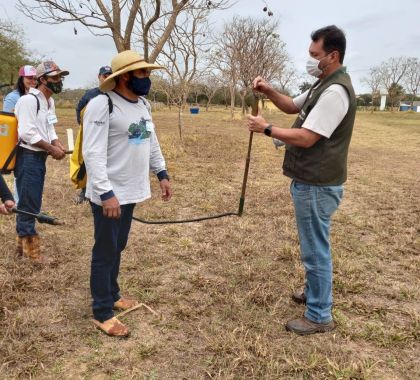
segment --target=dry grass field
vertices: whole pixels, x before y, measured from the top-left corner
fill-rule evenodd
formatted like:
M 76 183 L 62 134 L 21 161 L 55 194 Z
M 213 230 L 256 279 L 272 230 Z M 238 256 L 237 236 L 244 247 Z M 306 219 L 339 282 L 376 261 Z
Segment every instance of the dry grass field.
M 276 151 L 269 138 L 259 135 L 254 138 L 244 215 L 197 223 L 156 226 L 134 222 L 128 246 L 123 256 L 120 277 L 123 292 L 136 297 L 156 311 L 157 316 L 143 307 L 122 318 L 132 330 L 132 336 L 126 340 L 111 339 L 93 328 L 91 321 L 89 282 L 90 255 L 93 228 L 89 205 L 74 205 L 73 200 L 76 194 L 68 179 L 68 162 L 49 160 L 43 210 L 65 221 L 65 226 L 38 225 L 45 253 L 56 259 L 54 267 L 35 269 L 27 261 L 14 257 L 14 218 L 0 217 L 0 379 L 9 379 L 245 379 L 420 379 L 420 373 L 420 178 L 420 113 L 358 113 L 349 158 L 349 176 L 342 205 L 334 217 L 332 232 L 334 263 L 334 316 L 339 326 L 333 333 L 301 337 L 286 332 L 283 325 L 290 318 L 300 316 L 304 308 L 290 301 L 289 294 L 302 285 L 303 277 L 288 180 L 280 173 L 285 148 Z M 152 199 L 136 208 L 135 215 L 150 219 L 179 219 L 237 210 L 248 141 L 248 133 L 242 120 L 230 121 L 228 112 L 220 109 L 186 116 L 183 146 L 179 143 L 175 111 L 158 111 L 154 117 L 163 150 L 173 179 L 174 197 L 170 203 L 161 202 L 156 179 L 152 180 L 154 192 Z M 73 110 L 61 110 L 57 130 L 65 141 L 65 128 L 74 127 Z M 288 126 L 293 118 L 274 112 L 269 118 L 274 124 Z

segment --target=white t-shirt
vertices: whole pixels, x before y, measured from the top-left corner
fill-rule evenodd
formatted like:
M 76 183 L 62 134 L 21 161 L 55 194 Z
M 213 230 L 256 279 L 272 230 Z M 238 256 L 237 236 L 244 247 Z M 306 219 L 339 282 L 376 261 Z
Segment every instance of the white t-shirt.
M 51 97 L 47 100 L 42 92 L 37 89 L 31 88 L 28 93 L 34 94 L 38 99 L 40 108 L 37 113 L 37 102 L 34 96 L 28 94 L 20 97 L 15 106 L 15 114 L 18 120 L 18 136 L 26 143 L 21 143 L 22 146 L 33 151 L 44 151 L 41 148 L 31 145 L 43 140 L 49 143 L 58 138 L 55 131 L 54 125 L 57 121 L 55 114 L 55 110 L 54 99 Z
M 150 105 L 140 97 L 137 102 L 131 101 L 112 91 L 107 94 L 111 97 L 113 105 L 113 112 L 109 114 L 108 98 L 103 94 L 91 99 L 86 108 L 83 119 L 83 141 L 82 150 L 87 172 L 87 180 L 86 197 L 96 204 L 103 205 L 100 196 L 112 190 L 121 205 L 141 202 L 149 198 L 151 194 L 150 190 L 149 169 L 156 174 L 167 168 L 156 135 L 150 112 Z
M 307 117 L 302 127 L 312 131 L 327 138 L 329 138 L 348 112 L 350 101 L 349 96 L 346 90 L 342 85 L 336 84 L 332 84 L 322 93 L 317 102 Z M 310 90 L 307 91 L 293 99 L 294 104 L 301 110 Z

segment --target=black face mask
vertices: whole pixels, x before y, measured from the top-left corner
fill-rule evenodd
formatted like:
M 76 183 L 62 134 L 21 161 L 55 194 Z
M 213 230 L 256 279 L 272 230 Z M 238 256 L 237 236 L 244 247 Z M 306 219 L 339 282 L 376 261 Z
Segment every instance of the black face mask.
M 133 75 L 130 78 L 127 83 L 127 87 L 134 93 L 139 96 L 144 96 L 148 95 L 149 92 L 151 87 L 151 81 L 149 77 L 139 78 L 138 78 Z
M 58 82 L 50 82 L 47 80 L 46 84 L 45 84 L 47 88 L 49 88 L 53 93 L 57 94 L 61 92 L 63 87 L 63 83 L 61 80 Z

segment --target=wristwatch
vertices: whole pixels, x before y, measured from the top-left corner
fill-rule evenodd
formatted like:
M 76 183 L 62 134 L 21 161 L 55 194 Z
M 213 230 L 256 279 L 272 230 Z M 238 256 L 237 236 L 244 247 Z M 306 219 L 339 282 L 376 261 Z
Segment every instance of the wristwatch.
M 265 128 L 264 129 L 264 133 L 265 135 L 270 137 L 272 132 L 272 125 L 270 124 Z

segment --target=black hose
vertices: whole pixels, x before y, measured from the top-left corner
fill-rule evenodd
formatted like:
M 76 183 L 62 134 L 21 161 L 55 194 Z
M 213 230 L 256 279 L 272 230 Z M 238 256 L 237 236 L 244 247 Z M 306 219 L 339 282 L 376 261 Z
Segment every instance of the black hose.
M 133 216 L 132 219 L 139 222 L 146 224 L 174 224 L 189 223 L 220 218 L 228 216 L 242 216 L 244 208 L 246 188 L 248 177 L 249 168 L 251 155 L 251 151 L 253 138 L 253 133 L 251 130 L 249 137 L 248 150 L 247 154 L 243 180 L 238 212 L 229 212 L 211 216 L 200 217 L 191 219 L 173 220 L 153 221 L 149 221 L 139 218 Z M 252 112 L 253 117 L 258 115 L 258 108 L 259 100 L 257 96 L 253 93 Z
M 189 223 L 220 218 L 228 216 L 239 216 L 239 213 L 227 212 L 229 213 L 226 213 L 210 216 L 201 217 L 189 219 L 175 220 L 152 221 L 148 221 L 140 218 L 134 217 L 132 217 L 132 219 L 145 224 L 172 224 Z

